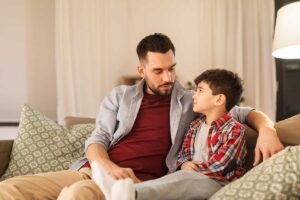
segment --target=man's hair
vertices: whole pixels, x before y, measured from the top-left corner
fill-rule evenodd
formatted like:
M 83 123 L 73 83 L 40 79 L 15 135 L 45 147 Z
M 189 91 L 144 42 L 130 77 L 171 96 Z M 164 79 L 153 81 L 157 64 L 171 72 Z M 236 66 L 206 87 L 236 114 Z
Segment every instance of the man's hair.
M 243 90 L 242 81 L 237 74 L 227 70 L 223 69 L 213 69 L 211 70 L 207 70 L 198 76 L 194 81 L 196 85 L 203 81 L 207 83 L 212 91 L 212 95 L 223 94 L 226 96 L 226 110 L 229 111 L 233 106 L 238 104 L 240 100 Z
M 172 42 L 169 37 L 161 33 L 154 33 L 154 34 L 147 36 L 140 41 L 136 49 L 139 60 L 146 60 L 147 58 L 147 54 L 149 51 L 152 52 L 165 53 L 169 51 L 171 49 L 175 56 L 175 48 Z

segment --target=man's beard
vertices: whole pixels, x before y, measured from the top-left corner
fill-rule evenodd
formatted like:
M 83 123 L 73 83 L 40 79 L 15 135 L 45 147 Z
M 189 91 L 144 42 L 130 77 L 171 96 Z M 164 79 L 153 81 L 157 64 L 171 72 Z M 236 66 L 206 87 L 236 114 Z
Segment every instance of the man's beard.
M 174 82 L 167 82 L 161 85 L 156 88 L 153 88 L 149 86 L 147 82 L 146 83 L 147 87 L 156 95 L 160 96 L 164 96 L 171 95 L 174 85 Z M 159 89 L 160 87 L 164 87 L 162 86 L 172 86 L 170 90 L 169 90 L 164 93 L 162 93 Z

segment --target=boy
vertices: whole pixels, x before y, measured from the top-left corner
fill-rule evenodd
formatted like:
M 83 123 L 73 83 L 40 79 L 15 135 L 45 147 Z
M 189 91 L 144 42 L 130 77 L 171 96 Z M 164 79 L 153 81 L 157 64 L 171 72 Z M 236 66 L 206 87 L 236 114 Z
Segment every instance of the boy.
M 105 195 L 107 200 L 126 199 L 179 199 L 210 198 L 205 194 L 210 194 L 209 189 L 209 184 L 203 191 L 203 196 L 199 197 L 199 193 L 192 192 L 202 188 L 193 188 L 191 182 L 194 177 L 198 177 L 195 181 L 199 181 L 200 176 L 210 177 L 212 181 L 211 184 L 218 184 L 223 185 L 242 176 L 245 171 L 243 167 L 244 159 L 246 155 L 246 148 L 244 134 L 244 127 L 232 118 L 229 112 L 230 109 L 239 102 L 243 89 L 240 78 L 235 74 L 230 71 L 222 69 L 215 69 L 205 71 L 194 80 L 197 87 L 196 92 L 193 97 L 193 108 L 194 112 L 200 113 L 200 117 L 192 122 L 187 132 L 178 157 L 178 167 L 182 170 L 155 180 L 139 183 L 134 185 L 131 179 L 126 179 L 115 181 L 95 162 L 91 163 L 95 182 L 99 185 Z M 142 190 L 146 187 L 151 188 L 150 190 Z M 182 187 L 185 182 L 187 187 Z M 177 183 L 181 184 L 179 188 Z
M 193 111 L 202 114 L 199 118 L 192 122 L 183 142 L 182 149 L 179 155 L 178 164 L 182 170 L 194 170 L 217 180 L 226 181 L 231 181 L 243 175 L 245 171 L 243 167 L 244 160 L 246 153 L 246 148 L 244 134 L 244 127 L 232 118 L 229 112 L 230 109 L 239 102 L 243 89 L 240 78 L 235 74 L 230 71 L 219 69 L 207 70 L 195 79 L 195 83 L 197 86 L 196 92 L 193 97 Z

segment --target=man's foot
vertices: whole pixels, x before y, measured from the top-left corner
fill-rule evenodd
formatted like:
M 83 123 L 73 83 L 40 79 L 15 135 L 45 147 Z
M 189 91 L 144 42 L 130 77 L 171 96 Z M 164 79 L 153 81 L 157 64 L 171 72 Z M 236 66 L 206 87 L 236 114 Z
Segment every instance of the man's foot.
M 117 180 L 114 184 L 111 190 L 111 200 L 135 200 L 135 193 L 134 184 L 132 180 L 132 179 L 127 178 L 125 179 Z
M 106 172 L 100 164 L 96 161 L 95 161 L 91 163 L 92 177 L 92 178 L 104 194 L 106 199 L 107 200 L 111 200 L 111 191 L 113 186 L 116 182 L 116 180 Z

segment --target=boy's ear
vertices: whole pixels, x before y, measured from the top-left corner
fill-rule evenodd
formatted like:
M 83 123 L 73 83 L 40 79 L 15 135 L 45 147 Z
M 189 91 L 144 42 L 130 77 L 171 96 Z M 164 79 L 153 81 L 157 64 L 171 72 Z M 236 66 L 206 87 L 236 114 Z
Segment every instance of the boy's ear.
M 221 105 L 226 104 L 226 96 L 223 94 L 219 94 L 216 101 L 216 105 L 219 105 L 217 106 Z

